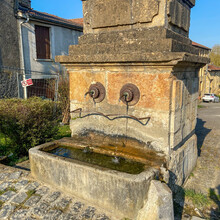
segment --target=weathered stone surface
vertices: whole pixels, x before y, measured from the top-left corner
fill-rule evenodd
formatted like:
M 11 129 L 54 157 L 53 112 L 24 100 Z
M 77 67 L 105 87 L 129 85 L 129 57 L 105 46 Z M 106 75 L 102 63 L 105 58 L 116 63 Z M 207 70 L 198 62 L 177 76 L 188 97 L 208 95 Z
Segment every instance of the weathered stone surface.
M 14 1 L 7 1 L 6 3 L 2 4 L 1 3 L 0 14 L 2 23 L 0 31 L 0 36 L 6 36 L 0 38 L 0 66 L 8 66 L 18 68 L 20 67 L 20 59 L 19 44 L 19 40 L 17 28 L 17 18 L 15 17 L 13 7 L 14 9 Z M 13 27 L 15 28 L 9 28 L 9 24 Z M 0 91 L 0 95 L 2 95 L 2 91 Z M 0 87 L 2 90 L 2 83 Z
M 148 219 L 155 220 L 173 220 L 174 218 L 174 214 L 172 197 L 172 193 L 168 186 L 166 184 L 159 182 L 161 181 L 152 180 L 150 186 L 148 193 L 148 200 L 144 206 L 139 212 L 138 215 L 137 220 L 150 220 Z
M 128 30 L 134 28 L 164 27 L 172 30 L 185 36 L 188 36 L 190 16 L 190 10 L 195 4 L 194 0 L 190 1 L 174 0 L 170 1 L 166 0 L 161 1 L 155 0 L 137 0 L 129 1 L 123 0 L 119 1 L 115 0 L 88 0 L 83 2 L 84 28 L 84 33 L 111 32 L 109 31 Z M 169 19 L 170 25 L 167 25 L 167 19 Z M 168 8 L 168 15 L 167 12 L 166 8 Z
M 56 158 L 52 155 L 49 155 L 42 151 L 38 150 L 41 147 L 37 147 L 30 150 L 29 152 L 32 175 L 39 180 L 49 184 L 51 184 L 66 192 L 70 193 L 85 200 L 95 203 L 108 210 L 112 211 L 120 217 L 126 216 L 132 218 L 133 218 L 143 204 L 144 200 L 146 199 L 146 195 L 150 181 L 154 178 L 156 170 L 150 169 L 136 175 L 132 175 L 116 171 L 110 171 L 94 168 L 95 167 L 76 163 L 69 161 L 64 158 Z M 89 208 L 85 214 L 86 216 L 93 213 Z M 51 202 L 55 200 L 46 200 L 52 196 L 45 198 L 45 201 Z M 36 211 L 41 213 L 40 209 Z M 45 145 L 49 146 L 48 143 Z
M 84 13 L 85 17 L 92 15 L 91 20 L 91 24 L 92 28 L 99 28 L 115 26 L 122 25 L 130 25 L 136 23 L 151 22 L 154 16 L 158 14 L 159 8 L 159 2 L 156 0 L 141 0 L 129 1 L 123 0 L 119 1 L 115 0 L 110 1 L 100 0 L 96 0 L 92 1 L 87 1 L 87 6 L 90 10 Z M 108 16 L 108 19 L 105 17 Z
M 27 184 L 27 188 L 26 186 L 25 188 L 26 191 L 35 190 L 39 185 L 39 183 L 37 182 L 33 182 L 28 185 Z
M 190 174 L 196 165 L 196 163 L 198 155 L 197 150 L 197 139 L 195 135 L 194 135 L 186 141 L 180 148 L 172 152 L 171 157 L 171 159 L 169 163 L 169 169 L 171 173 L 171 187 L 175 185 L 182 185 L 187 178 Z
M 14 203 L 15 203 L 19 204 L 24 202 L 27 197 L 27 194 L 24 192 L 20 192 L 22 193 L 17 194 L 12 201 Z
M 100 215 L 99 215 L 94 218 L 96 220 L 111 220 L 104 214 Z
M 45 196 L 49 190 L 49 188 L 45 186 L 44 186 L 40 188 L 39 187 L 36 191 L 36 194 L 41 196 Z
M 58 218 L 62 213 L 62 211 L 58 210 L 50 210 L 50 211 L 46 213 L 46 214 L 43 218 L 43 220 L 53 220 Z
M 196 216 L 192 216 L 191 220 L 201 220 L 205 218 L 201 218 Z
M 26 219 L 28 211 L 28 209 L 20 209 L 18 210 L 14 213 L 13 214 L 11 218 L 9 219 L 14 220 L 22 220 Z
M 105 32 L 93 34 L 86 34 L 82 35 L 79 39 L 79 45 L 86 44 L 86 45 L 91 44 L 101 43 L 110 44 L 116 43 L 121 44 L 128 42 L 126 43 L 131 43 L 136 41 L 141 42 L 155 41 L 155 39 L 162 39 L 171 38 L 179 42 L 181 42 L 188 46 L 192 45 L 192 43 L 190 39 L 180 35 L 170 30 L 162 28 L 163 27 L 151 27 L 153 28 L 145 29 L 128 30 L 124 31 L 122 30 L 115 32 Z M 71 48 L 75 47 L 73 45 L 69 47 Z M 194 50 L 197 51 L 199 50 Z
M 70 213 L 64 214 L 64 213 L 58 217 L 58 220 L 75 220 L 80 218 L 75 215 Z
M 22 180 L 18 182 L 14 185 L 14 188 L 17 190 L 19 190 L 23 188 L 28 184 L 28 180 Z
M 84 206 L 85 205 L 80 202 L 76 202 L 70 207 L 70 211 L 71 210 L 73 214 L 77 214 L 81 212 Z
M 89 207 L 83 212 L 82 216 L 82 220 L 83 218 L 86 219 L 92 219 L 95 214 L 96 209 L 93 207 Z
M 6 192 L 0 196 L 0 201 L 6 202 L 7 201 L 13 197 L 13 196 L 17 194 L 13 191 L 8 191 Z
M 8 218 L 15 209 L 16 207 L 13 205 L 10 204 L 5 206 L 1 209 L 0 214 L 0 219 L 8 219 Z
M 40 196 L 36 196 L 34 195 L 30 197 L 24 204 L 26 206 L 31 207 L 36 206 L 36 204 L 40 201 L 41 197 Z
M 59 192 L 54 192 L 49 195 L 44 199 L 47 203 L 51 203 L 58 199 L 58 197 L 62 194 Z
M 8 187 L 12 186 L 12 182 L 10 181 L 6 182 L 4 182 L 0 184 L 0 189 L 1 191 L 5 191 Z
M 21 176 L 22 172 L 20 171 L 12 173 L 11 173 L 8 179 L 12 180 L 16 180 L 17 179 Z
M 93 216 L 93 209 L 89 206 L 84 204 L 79 200 L 75 200 L 75 198 L 69 197 L 61 193 L 53 192 L 55 191 L 51 187 L 40 184 L 36 182 L 31 178 L 30 180 L 28 175 L 22 175 L 15 181 L 8 181 L 9 174 L 14 173 L 20 170 L 5 166 L 0 163 L 0 170 L 1 174 L 7 173 L 5 175 L 1 175 L 5 177 L 5 182 L 1 183 L 1 191 L 7 190 L 15 188 L 18 192 L 8 191 L 3 194 L 1 198 L 2 199 L 0 207 L 0 219 L 3 220 L 28 220 L 47 219 L 56 220 L 54 219 L 65 220 L 82 220 L 82 215 L 85 214 L 85 216 Z M 111 219 L 104 214 L 102 214 L 98 211 L 96 211 L 93 219 L 104 217 L 103 220 Z M 49 197 L 51 202 L 53 200 L 55 201 L 49 203 L 44 202 L 41 198 L 46 198 Z M 24 203 L 24 202 L 29 194 L 30 198 Z M 30 190 L 25 189 L 25 188 L 29 182 L 28 189 Z M 36 190 L 32 189 L 36 187 L 36 186 L 40 186 Z M 54 200 L 58 194 L 60 196 L 55 200 Z M 113 220 L 117 220 L 117 218 L 113 218 Z M 28 171 L 27 174 L 31 174 Z M 63 210 L 65 214 L 61 211 Z M 27 191 L 32 190 L 29 192 Z
M 190 20 L 190 8 L 186 7 L 184 4 L 179 2 L 175 0 L 173 0 L 169 2 L 168 11 L 168 15 L 169 21 L 171 25 L 173 25 L 175 26 L 170 28 L 172 29 L 178 27 L 183 30 L 184 30 L 187 34 L 189 30 Z
M 9 173 L 1 173 L 0 176 L 0 181 L 4 180 L 4 179 L 10 175 Z
M 60 209 L 63 210 L 70 204 L 71 200 L 71 198 L 64 197 L 64 198 L 59 199 L 54 205 L 55 207 Z
M 38 203 L 37 207 L 34 207 L 32 211 L 33 214 L 41 217 L 45 216 L 49 209 L 50 209 L 50 205 L 46 204 L 48 203 L 43 202 L 39 204 Z

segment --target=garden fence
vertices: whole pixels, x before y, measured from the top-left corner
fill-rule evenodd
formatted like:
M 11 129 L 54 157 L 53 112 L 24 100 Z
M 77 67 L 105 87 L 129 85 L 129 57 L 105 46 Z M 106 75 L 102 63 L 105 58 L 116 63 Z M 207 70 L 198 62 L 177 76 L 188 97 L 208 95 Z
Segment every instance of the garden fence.
M 32 96 L 35 96 L 40 97 L 44 99 L 50 99 L 56 101 L 58 96 L 59 73 L 55 74 L 41 72 L 35 71 L 23 70 L 23 69 L 8 67 L 0 66 L 0 98 L 28 98 Z

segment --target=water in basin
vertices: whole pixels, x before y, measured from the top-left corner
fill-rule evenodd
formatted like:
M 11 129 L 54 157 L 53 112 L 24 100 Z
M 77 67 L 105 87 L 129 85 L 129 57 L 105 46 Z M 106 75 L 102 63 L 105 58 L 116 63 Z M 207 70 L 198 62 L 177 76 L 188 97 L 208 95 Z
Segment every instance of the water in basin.
M 130 160 L 122 157 L 116 157 L 94 152 L 89 148 L 88 147 L 82 148 L 81 149 L 67 146 L 61 146 L 57 145 L 59 146 L 54 146 L 54 148 L 47 151 L 49 153 L 59 156 L 76 160 L 83 162 L 84 162 L 102 167 L 113 170 L 121 171 L 122 172 L 133 174 L 138 174 L 142 172 L 147 167 L 144 164 L 139 162 Z

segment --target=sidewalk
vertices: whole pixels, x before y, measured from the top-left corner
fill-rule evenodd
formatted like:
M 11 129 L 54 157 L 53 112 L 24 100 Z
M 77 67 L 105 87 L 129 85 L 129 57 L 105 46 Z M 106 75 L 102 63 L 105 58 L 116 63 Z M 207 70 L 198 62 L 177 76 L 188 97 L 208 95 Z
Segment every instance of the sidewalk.
M 30 171 L 10 167 L 0 164 L 0 219 L 21 220 L 36 220 L 40 219 L 47 220 L 85 220 L 83 219 L 92 220 L 111 220 L 102 211 L 77 199 L 73 197 L 68 196 L 60 192 L 53 188 L 40 183 L 35 181 L 31 176 Z

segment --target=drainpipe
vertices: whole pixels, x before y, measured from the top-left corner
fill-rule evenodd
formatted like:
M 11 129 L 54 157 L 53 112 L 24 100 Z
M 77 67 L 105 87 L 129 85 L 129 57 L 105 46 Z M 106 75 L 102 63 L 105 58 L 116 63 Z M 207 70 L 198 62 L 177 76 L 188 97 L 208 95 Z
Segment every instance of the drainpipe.
M 29 17 L 27 13 L 26 15 L 26 20 L 25 20 L 21 22 L 20 21 L 19 19 L 19 25 L 18 30 L 19 34 L 20 48 L 20 65 L 22 70 L 23 68 L 23 80 L 27 79 L 25 77 L 25 68 L 24 53 L 23 37 L 22 30 L 22 26 L 24 23 L 28 23 L 29 21 Z M 27 87 L 24 87 L 24 99 L 27 99 Z

